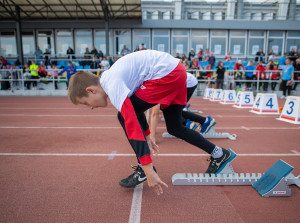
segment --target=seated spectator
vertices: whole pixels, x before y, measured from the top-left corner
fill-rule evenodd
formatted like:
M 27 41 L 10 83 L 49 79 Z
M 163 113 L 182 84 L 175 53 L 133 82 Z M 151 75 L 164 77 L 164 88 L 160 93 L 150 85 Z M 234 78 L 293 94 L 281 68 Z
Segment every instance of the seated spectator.
M 209 72 L 206 73 L 207 81 L 208 79 L 207 86 L 208 87 L 210 87 L 212 83 L 211 82 L 212 73 L 211 69 L 212 71 L 211 64 L 207 64 L 209 65 L 206 67 L 206 70 Z
M 271 59 L 270 61 L 269 59 L 268 64 L 270 68 L 268 69 L 272 70 L 274 67 L 274 63 Z
M 231 53 L 229 52 L 227 52 L 227 55 L 225 57 L 225 61 L 231 61 L 232 59 Z
M 40 59 L 38 60 L 43 59 L 42 55 L 43 55 L 42 49 L 41 51 L 39 46 L 37 46 L 37 48 L 34 54 L 35 54 L 36 59 Z
M 32 61 L 30 66 L 31 74 L 31 79 L 33 79 L 32 83 L 33 87 L 33 89 L 36 89 L 38 81 L 37 83 L 37 81 L 39 78 L 38 69 L 38 65 L 34 62 L 36 61 Z
M 195 53 L 193 48 L 191 48 L 191 49 L 188 56 L 188 60 L 191 61 L 193 57 L 194 58 L 195 57 Z
M 190 73 L 195 74 L 197 69 L 198 69 L 194 63 L 191 63 L 190 71 L 191 69 Z M 187 68 L 186 70 L 188 70 Z
M 103 52 L 102 52 L 100 49 L 98 54 L 97 55 L 98 60 L 101 56 L 102 59 L 104 56 Z
M 210 55 L 208 59 L 209 65 L 210 63 L 212 70 L 214 68 L 214 64 L 216 60 L 214 55 L 213 52 L 210 52 Z
M 191 64 L 191 66 L 194 65 L 196 69 L 199 68 L 199 63 L 197 58 L 193 58 Z
M 263 61 L 263 58 L 265 55 L 262 49 L 260 48 L 258 52 L 257 51 L 255 60 L 256 62 Z
M 252 83 L 250 81 L 254 80 L 253 79 L 254 71 L 255 71 L 255 67 L 253 66 L 253 62 L 251 61 L 250 60 L 248 64 L 245 68 L 245 70 L 248 72 L 245 72 L 246 81 L 247 79 L 249 82 L 246 82 L 247 89 L 250 90 L 252 89 Z
M 198 60 L 201 61 L 203 60 L 204 54 L 203 50 L 204 49 L 200 48 L 198 54 L 197 53 L 198 57 Z
M 54 64 L 56 63 L 52 64 L 51 70 L 48 71 L 48 76 L 52 77 L 54 80 L 55 89 L 58 89 L 57 83 L 58 69 L 56 64 Z
M 110 57 L 111 56 L 106 56 L 106 59 L 109 63 L 110 68 L 112 66 L 114 62 L 113 61 Z
M 197 79 L 206 79 L 206 72 L 202 72 L 203 70 L 204 69 L 200 66 L 199 65 L 198 71 L 196 77 L 197 75 Z
M 204 54 L 204 61 L 208 61 L 208 60 L 210 56 L 209 48 L 207 48 Z
M 295 53 L 295 48 L 291 48 L 293 49 L 289 52 L 289 56 L 293 56 L 291 57 L 295 56 L 296 52 Z
M 270 49 L 267 55 L 270 56 L 274 54 L 273 50 L 271 49 Z
M 92 54 L 94 56 L 98 53 L 97 48 L 96 50 L 95 46 L 93 46 L 93 50 L 89 53 Z
M 46 66 L 50 64 L 50 57 L 49 59 L 50 51 L 49 53 L 48 49 L 45 49 L 44 55 L 44 59 L 45 63 Z
M 245 67 L 243 65 L 241 60 L 239 60 L 235 63 L 234 67 L 235 73 L 235 79 L 238 80 L 242 80 L 243 74 L 240 70 L 243 69 L 241 70 L 245 71 Z M 236 81 L 235 85 L 239 85 L 241 88 L 242 83 L 240 81 Z
M 259 77 L 259 80 L 263 80 L 265 76 L 265 70 L 266 70 L 264 66 L 263 67 L 263 63 L 261 60 L 256 68 L 256 73 L 255 78 L 258 79 Z M 263 82 L 260 81 L 259 85 L 259 89 L 260 91 L 260 87 L 263 86 Z
M 10 73 L 12 80 L 12 87 L 19 87 L 19 83 L 18 79 L 20 79 L 20 75 L 21 77 L 20 73 L 17 68 L 15 64 L 12 64 Z
M 231 90 L 235 89 L 235 75 L 233 71 L 229 71 L 227 77 L 229 89 Z
M 101 69 L 104 69 L 104 71 L 109 69 L 110 66 L 108 61 L 107 61 L 105 57 L 103 57 L 102 61 L 100 63 Z
M 66 54 L 68 55 L 68 59 L 75 59 L 74 53 L 75 54 L 73 49 L 69 46 L 67 51 Z
M 133 51 L 135 52 L 140 51 L 139 46 L 140 45 L 137 45 L 135 50 Z
M 4 64 L 6 67 L 7 63 L 6 59 L 2 56 L 0 56 L 0 70 Z
M 176 58 L 181 59 L 179 53 L 176 53 L 175 59 Z
M 91 58 L 90 53 L 88 48 L 85 49 L 84 58 L 86 61 L 83 61 L 82 65 L 85 66 L 85 65 L 89 65 L 90 63 L 90 61 L 89 61 Z
M 118 57 L 116 56 L 114 56 L 113 61 L 114 64 L 118 59 Z
M 223 89 L 224 80 L 224 76 L 225 72 L 224 63 L 222 62 L 220 62 L 217 67 L 217 72 L 216 70 L 217 75 L 216 80 L 216 88 L 219 89 Z
M 144 43 L 142 43 L 141 46 L 141 50 L 147 50 L 144 45 Z
M 47 76 L 47 72 L 46 72 L 45 68 L 42 63 L 40 64 L 39 65 L 39 66 L 37 70 L 40 77 L 46 77 Z
M 242 68 L 245 72 L 245 67 L 243 65 L 241 60 L 239 60 L 235 63 L 234 68 L 235 69 L 233 70 L 238 71 Z
M 76 73 L 77 71 L 76 67 L 72 64 L 72 61 L 69 61 L 68 63 L 68 67 L 67 65 L 63 70 L 58 73 L 58 76 L 61 75 L 65 72 L 67 72 L 67 83 L 66 81 L 67 89 L 69 85 L 69 81 L 72 75 Z
M 124 56 L 132 52 L 131 51 L 131 50 L 126 47 L 126 45 L 123 45 L 123 49 L 122 49 L 120 54 L 122 55 L 120 56 Z
M 90 67 L 92 69 L 98 69 L 99 64 L 98 63 L 96 56 L 95 54 L 93 57 L 93 61 L 91 62 Z M 97 72 L 96 71 L 92 71 L 92 73 L 97 74 Z
M 24 86 L 26 90 L 30 90 L 31 86 L 31 80 L 30 82 L 31 77 L 30 68 L 29 70 L 29 66 L 26 62 L 23 67 L 23 75 L 25 80 L 26 78 L 26 81 L 24 81 Z
M 298 49 L 296 55 L 299 60 L 300 57 L 300 49 Z
M 1 90 L 10 90 L 10 85 L 9 78 L 10 74 L 8 70 L 7 71 L 7 67 L 6 64 L 3 64 L 1 69 L 0 72 L 1 79 L 3 79 L 5 80 L 1 82 Z
M 189 68 L 189 61 L 187 59 L 185 54 L 182 54 L 182 56 L 180 60 L 180 64 L 181 63 L 186 67 L 187 64 Z
M 271 75 L 272 69 L 271 69 L 269 64 L 267 64 L 266 67 L 265 73 L 264 77 L 263 90 L 266 91 L 268 90 L 269 80 L 271 77 Z
M 273 90 L 274 92 L 277 85 L 277 80 L 279 80 L 280 75 L 278 67 L 278 65 L 274 65 L 274 68 L 272 69 L 271 78 L 272 82 L 271 83 L 272 92 Z
M 268 59 L 270 61 L 274 62 L 276 58 L 276 54 L 274 53 L 270 55 Z

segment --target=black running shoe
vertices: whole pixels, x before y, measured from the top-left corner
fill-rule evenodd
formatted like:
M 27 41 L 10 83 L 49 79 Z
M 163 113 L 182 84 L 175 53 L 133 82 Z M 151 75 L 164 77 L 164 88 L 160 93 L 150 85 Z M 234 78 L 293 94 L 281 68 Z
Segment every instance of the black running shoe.
M 206 173 L 213 174 L 211 173 L 216 173 L 222 164 L 224 163 L 230 158 L 231 154 L 228 150 L 222 148 L 223 154 L 223 156 L 219 158 L 216 158 L 210 157 L 210 163 L 208 169 L 207 168 Z
M 133 188 L 143 182 L 147 180 L 146 176 L 144 172 L 141 167 L 137 166 L 131 166 L 131 167 L 134 171 L 135 172 L 126 178 L 120 181 L 119 184 L 123 187 L 129 188 Z M 154 166 L 153 168 L 155 172 L 157 172 Z

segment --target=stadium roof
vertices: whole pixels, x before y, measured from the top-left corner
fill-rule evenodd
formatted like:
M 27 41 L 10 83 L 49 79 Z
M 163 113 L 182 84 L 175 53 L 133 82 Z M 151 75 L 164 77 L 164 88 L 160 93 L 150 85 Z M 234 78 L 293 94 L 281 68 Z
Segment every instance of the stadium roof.
M 141 8 L 141 0 L 0 0 L 0 20 L 15 20 L 16 16 L 17 6 L 20 10 L 20 20 L 40 20 L 79 19 L 102 19 L 106 20 L 119 19 L 141 19 L 142 15 Z

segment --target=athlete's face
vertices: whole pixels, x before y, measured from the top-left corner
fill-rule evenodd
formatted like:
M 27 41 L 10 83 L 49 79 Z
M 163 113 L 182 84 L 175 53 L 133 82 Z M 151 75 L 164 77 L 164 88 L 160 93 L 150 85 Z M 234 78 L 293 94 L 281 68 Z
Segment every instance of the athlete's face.
M 93 86 L 86 88 L 88 95 L 89 96 L 85 97 L 77 98 L 77 103 L 80 104 L 85 105 L 91 108 L 92 109 L 99 107 L 106 107 L 107 105 L 107 98 L 106 94 L 99 89 L 95 86 Z

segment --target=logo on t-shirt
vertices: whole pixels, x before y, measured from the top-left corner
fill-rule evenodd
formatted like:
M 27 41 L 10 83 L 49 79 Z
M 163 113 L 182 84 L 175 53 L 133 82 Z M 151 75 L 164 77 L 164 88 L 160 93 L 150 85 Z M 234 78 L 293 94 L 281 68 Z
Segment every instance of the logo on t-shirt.
M 143 85 L 142 84 L 140 88 L 143 90 L 147 88 Z

